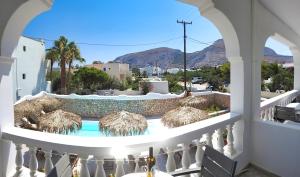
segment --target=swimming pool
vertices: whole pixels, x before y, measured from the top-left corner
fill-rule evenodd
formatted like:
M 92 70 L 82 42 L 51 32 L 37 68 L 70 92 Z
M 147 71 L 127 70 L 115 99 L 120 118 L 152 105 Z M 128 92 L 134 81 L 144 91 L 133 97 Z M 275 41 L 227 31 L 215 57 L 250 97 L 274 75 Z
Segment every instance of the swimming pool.
M 68 135 L 87 137 L 105 137 L 108 135 L 106 135 L 100 131 L 99 130 L 99 122 L 97 121 L 83 120 L 82 123 L 82 128 L 79 130 L 71 133 Z M 155 134 L 160 133 L 164 133 L 162 132 L 169 129 L 163 125 L 160 120 L 161 119 L 147 119 L 148 127 L 144 133 L 140 135 L 134 135 L 137 136 Z

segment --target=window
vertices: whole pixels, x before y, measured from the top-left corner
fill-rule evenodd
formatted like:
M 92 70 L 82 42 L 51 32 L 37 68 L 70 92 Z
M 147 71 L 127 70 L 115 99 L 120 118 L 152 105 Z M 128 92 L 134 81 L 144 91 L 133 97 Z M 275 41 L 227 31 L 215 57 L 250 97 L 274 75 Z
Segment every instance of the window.
M 26 74 L 24 72 L 22 75 L 22 79 L 25 80 L 26 78 Z
M 26 46 L 23 46 L 23 51 L 26 52 Z

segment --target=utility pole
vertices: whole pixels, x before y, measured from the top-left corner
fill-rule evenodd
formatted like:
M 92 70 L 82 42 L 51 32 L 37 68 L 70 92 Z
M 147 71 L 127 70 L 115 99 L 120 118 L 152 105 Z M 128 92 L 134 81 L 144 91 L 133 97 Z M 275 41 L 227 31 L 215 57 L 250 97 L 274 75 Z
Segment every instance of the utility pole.
M 187 22 L 183 20 L 181 21 L 177 20 L 177 23 L 183 24 L 184 30 L 184 89 L 187 93 L 187 87 L 186 80 L 187 82 L 186 69 L 186 37 L 187 39 L 186 32 L 186 26 L 187 24 L 190 25 L 193 23 L 191 22 Z

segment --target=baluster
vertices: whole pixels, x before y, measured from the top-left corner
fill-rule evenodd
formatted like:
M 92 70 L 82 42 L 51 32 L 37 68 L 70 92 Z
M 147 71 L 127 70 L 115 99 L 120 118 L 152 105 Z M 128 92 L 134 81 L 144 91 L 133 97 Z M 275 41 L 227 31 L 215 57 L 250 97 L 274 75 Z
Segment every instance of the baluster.
M 205 134 L 205 139 L 207 140 L 205 140 L 207 145 L 213 147 L 212 142 L 212 134 L 213 133 L 209 132 Z
M 274 121 L 275 111 L 275 107 L 272 107 L 272 108 L 271 112 L 272 110 L 272 115 L 271 120 Z
M 272 113 L 272 107 L 270 107 L 268 113 L 268 117 L 269 119 L 268 120 L 272 121 L 273 120 Z
M 202 164 L 203 154 L 204 156 L 203 145 L 204 147 L 203 143 L 200 142 L 200 140 L 196 140 L 197 149 L 195 155 L 196 165 L 197 167 L 201 167 Z
M 260 112 L 260 117 L 263 121 L 264 115 L 264 113 L 262 109 Z
M 15 143 L 16 151 L 16 156 L 15 160 L 16 168 L 16 172 L 14 176 L 15 177 L 16 177 L 20 176 L 22 172 L 23 162 L 22 148 L 22 144 Z
M 167 147 L 167 155 L 168 155 L 166 164 L 166 168 L 167 172 L 171 172 L 175 171 L 176 167 L 176 163 L 175 162 L 173 148 L 171 147 Z
M 95 157 L 97 166 L 95 174 L 95 177 L 106 177 L 106 176 L 103 165 L 104 163 L 104 159 L 101 157 Z
M 189 169 L 189 167 L 191 163 L 190 154 L 189 156 L 189 151 L 190 147 L 189 149 L 189 144 L 184 143 L 182 147 L 182 153 L 183 151 L 182 160 L 182 168 L 185 169 Z
M 81 166 L 80 173 L 80 177 L 90 177 L 89 169 L 88 168 L 87 163 L 88 155 L 80 155 L 80 160 Z
M 53 164 L 51 159 L 52 157 L 52 150 L 48 150 L 50 151 L 45 151 L 45 165 L 44 163 L 45 174 L 48 175 L 49 173 L 53 168 Z
M 135 173 L 140 172 L 139 162 L 139 158 L 137 155 L 135 158 Z
M 218 129 L 216 130 L 217 138 L 217 145 L 216 150 L 222 153 L 224 152 L 223 148 L 224 146 L 224 142 L 223 133 L 222 129 Z
M 115 176 L 116 177 L 120 177 L 124 175 L 125 175 L 124 169 L 123 166 L 124 163 L 123 160 L 117 160 L 116 164 L 117 163 L 116 171 Z
M 267 121 L 268 119 L 268 111 L 267 107 L 264 111 L 264 120 Z
M 30 158 L 29 163 L 30 175 L 31 177 L 35 177 L 36 176 L 36 172 L 38 167 L 38 163 L 36 155 L 36 152 L 37 148 L 35 147 L 30 147 L 29 145 Z
M 234 123 L 232 124 L 230 124 L 226 126 L 227 132 L 227 145 L 225 147 L 225 153 L 227 156 L 231 156 L 235 154 L 236 152 L 236 150 L 234 148 L 234 144 L 233 129 Z

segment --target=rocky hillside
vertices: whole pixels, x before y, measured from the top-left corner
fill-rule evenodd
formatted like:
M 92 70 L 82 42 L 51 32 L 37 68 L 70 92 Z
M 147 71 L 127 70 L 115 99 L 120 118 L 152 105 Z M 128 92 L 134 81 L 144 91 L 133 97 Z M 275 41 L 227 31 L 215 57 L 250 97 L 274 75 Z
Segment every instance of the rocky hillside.
M 140 68 L 149 65 L 158 66 L 164 69 L 175 67 L 182 68 L 183 64 L 183 52 L 179 50 L 163 47 L 161 48 L 157 48 L 135 53 L 128 54 L 118 57 L 114 60 L 115 62 L 128 63 L 132 68 L 136 67 Z M 200 51 L 195 52 L 187 54 L 187 62 L 188 68 L 206 66 L 217 66 L 227 62 L 225 55 L 225 48 L 223 40 L 219 39 L 209 46 Z M 265 56 L 264 60 L 268 62 L 274 62 L 281 63 L 292 62 L 292 56 L 287 56 L 279 55 L 273 50 L 269 48 L 265 47 L 264 52 Z

